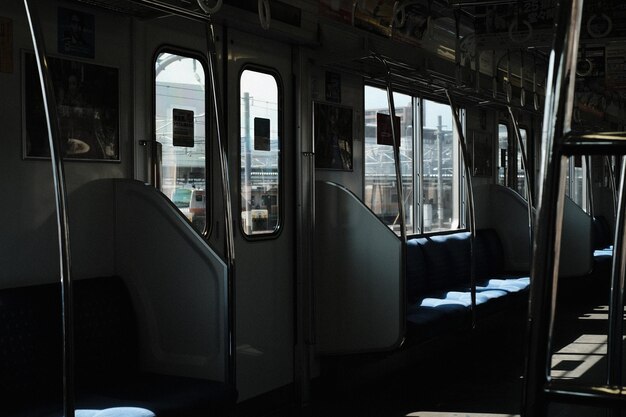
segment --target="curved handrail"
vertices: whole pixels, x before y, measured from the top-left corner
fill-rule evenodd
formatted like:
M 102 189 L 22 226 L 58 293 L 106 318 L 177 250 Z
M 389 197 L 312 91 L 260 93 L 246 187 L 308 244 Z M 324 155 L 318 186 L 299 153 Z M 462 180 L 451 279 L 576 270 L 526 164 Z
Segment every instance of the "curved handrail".
M 67 195 L 63 160 L 61 154 L 60 137 L 55 94 L 49 66 L 46 55 L 44 40 L 36 12 L 29 4 L 29 0 L 24 0 L 25 11 L 29 25 L 37 66 L 43 100 L 50 152 L 54 186 L 59 246 L 61 291 L 62 303 L 61 302 L 63 341 L 63 408 L 65 417 L 74 417 L 74 342 L 73 338 L 74 332 L 70 240 Z
M 534 189 L 532 183 L 531 184 L 530 170 L 525 146 L 522 140 L 521 133 L 518 123 L 511 106 L 507 106 L 508 110 L 514 130 L 519 151 L 521 152 L 526 184 L 526 196 L 528 204 L 528 222 L 530 242 L 532 242 L 534 229 L 533 220 L 533 211 L 534 205 L 532 191 Z M 530 249 L 532 258 L 532 245 Z
M 373 56 L 384 65 L 386 72 L 386 89 L 387 93 L 388 109 L 390 117 L 390 124 L 394 154 L 394 160 L 396 180 L 396 190 L 398 197 L 398 210 L 400 218 L 400 235 L 403 246 L 406 246 L 407 237 L 406 234 L 406 221 L 404 203 L 401 168 L 399 150 L 400 145 L 394 122 L 395 112 L 395 107 L 393 95 L 393 91 L 391 77 L 392 77 L 391 70 L 385 58 L 377 55 Z

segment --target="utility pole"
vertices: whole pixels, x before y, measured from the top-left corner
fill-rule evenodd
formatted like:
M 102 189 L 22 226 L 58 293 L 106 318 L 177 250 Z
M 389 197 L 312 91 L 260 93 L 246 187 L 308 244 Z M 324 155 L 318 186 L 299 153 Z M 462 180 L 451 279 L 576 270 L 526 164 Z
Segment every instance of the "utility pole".
M 438 225 L 441 229 L 443 226 L 443 215 L 444 211 L 443 206 L 443 195 L 442 172 L 442 152 L 443 144 L 442 144 L 444 136 L 443 134 L 442 117 L 441 115 L 438 116 L 437 137 L 437 145 L 438 163 L 437 186 L 437 209 Z
M 247 225 L 249 233 L 252 230 L 251 201 L 252 192 L 251 175 L 251 145 L 252 147 L 250 116 L 250 96 L 249 92 L 244 92 L 243 96 L 244 104 L 243 114 L 245 137 L 245 166 L 244 189 L 244 197 L 246 201 Z

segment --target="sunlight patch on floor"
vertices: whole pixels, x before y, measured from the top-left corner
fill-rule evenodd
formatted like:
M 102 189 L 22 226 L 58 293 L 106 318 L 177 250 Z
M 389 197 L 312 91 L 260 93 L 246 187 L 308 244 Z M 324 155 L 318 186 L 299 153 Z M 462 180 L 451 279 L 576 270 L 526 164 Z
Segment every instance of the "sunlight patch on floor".
M 579 319 L 584 320 L 608 320 L 609 316 L 609 307 L 606 305 L 595 307 L 591 313 L 586 313 L 579 317 Z M 626 318 L 626 313 L 623 317 Z M 626 306 L 625 309 L 626 312 Z

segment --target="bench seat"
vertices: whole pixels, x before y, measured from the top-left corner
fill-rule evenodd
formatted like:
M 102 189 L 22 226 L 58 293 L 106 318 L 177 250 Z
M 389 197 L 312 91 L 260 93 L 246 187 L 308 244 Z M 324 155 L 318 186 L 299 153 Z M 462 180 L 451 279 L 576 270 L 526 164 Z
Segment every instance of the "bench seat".
M 117 407 L 131 407 L 148 410 L 158 417 L 191 417 L 228 415 L 234 407 L 237 397 L 235 389 L 224 383 L 202 379 L 149 373 L 140 370 L 137 328 L 131 297 L 121 277 L 104 277 L 74 281 L 74 317 L 76 408 L 89 415 L 88 409 L 104 411 Z M 60 284 L 45 284 L 33 286 L 0 290 L 0 398 L 6 415 L 14 417 L 60 417 L 62 404 L 62 337 Z
M 470 287 L 471 263 L 470 234 L 466 232 L 410 239 L 407 243 L 407 328 L 409 337 L 418 340 L 432 338 L 453 329 L 462 327 L 471 323 L 471 291 Z M 502 246 L 495 231 L 490 229 L 478 231 L 474 247 L 474 254 L 476 286 L 476 317 L 479 318 L 505 310 L 524 301 L 527 296 L 530 284 L 530 278 L 521 274 L 507 274 L 503 269 L 504 262 Z

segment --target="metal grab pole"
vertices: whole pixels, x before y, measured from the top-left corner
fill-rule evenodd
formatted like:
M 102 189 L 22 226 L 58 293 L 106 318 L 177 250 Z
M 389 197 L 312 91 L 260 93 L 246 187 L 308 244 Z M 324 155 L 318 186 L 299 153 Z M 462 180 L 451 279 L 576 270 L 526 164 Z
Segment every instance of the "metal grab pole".
M 235 308 L 235 255 L 232 205 L 230 191 L 230 183 L 228 167 L 227 145 L 223 133 L 223 113 L 221 105 L 217 69 L 217 58 L 214 29 L 210 15 L 206 21 L 207 43 L 207 56 L 209 64 L 211 95 L 215 118 L 215 125 L 219 151 L 222 187 L 225 209 L 224 213 L 226 248 L 226 258 L 228 270 L 227 295 L 228 303 L 228 348 L 227 371 L 226 379 L 229 384 L 236 387 L 236 367 Z
M 593 220 L 595 217 L 594 203 L 593 190 L 592 166 L 592 159 L 590 155 L 586 155 L 584 160 L 585 162 L 586 170 L 585 168 L 586 173 L 587 191 L 587 199 L 589 206 L 588 213 Z
M 622 340 L 624 305 L 624 274 L 626 271 L 626 246 L 624 241 L 626 236 L 626 157 L 622 157 L 622 162 L 619 195 L 619 202 L 615 228 L 613 258 L 609 311 L 609 321 L 607 355 L 607 384 L 614 386 L 622 386 Z
M 476 235 L 475 212 L 474 196 L 473 191 L 470 161 L 468 150 L 460 119 L 460 109 L 456 107 L 449 91 L 445 90 L 451 107 L 455 130 L 459 139 L 463 161 L 466 183 L 466 192 L 468 200 L 468 204 L 470 231 L 470 275 L 471 297 L 472 321 L 472 328 L 476 327 L 476 277 L 475 271 L 476 267 L 475 262 L 475 241 Z
M 565 178 L 563 174 L 568 159 L 561 155 L 561 147 L 565 134 L 569 132 L 574 95 L 574 86 L 580 24 L 582 15 L 583 0 L 563 0 L 559 5 L 555 24 L 556 32 L 549 61 L 549 69 L 543 120 L 541 177 L 543 181 L 540 188 L 536 223 L 534 228 L 533 251 L 531 274 L 532 285 L 529 304 L 527 352 L 526 356 L 522 416 L 533 417 L 544 415 L 546 403 L 545 387 L 550 378 L 551 350 L 556 293 L 558 280 L 559 260 L 565 190 Z
M 382 57 L 376 56 L 377 59 L 381 61 L 385 67 L 386 73 L 386 87 L 388 103 L 388 108 L 390 115 L 390 122 L 394 155 L 396 182 L 396 189 L 398 196 L 398 209 L 400 217 L 400 225 L 401 229 L 400 233 L 403 249 L 406 245 L 406 221 L 404 205 L 403 190 L 402 177 L 399 152 L 400 144 L 400 139 L 396 130 L 394 122 L 395 112 L 395 106 L 394 102 L 391 78 L 391 71 L 386 60 Z
M 605 162 L 608 168 L 609 174 L 609 179 L 611 187 L 613 200 L 613 206 L 614 220 L 617 215 L 617 200 L 618 202 L 616 184 L 615 171 L 610 157 L 607 155 L 605 158 Z
M 399 134 L 396 130 L 394 122 L 395 112 L 395 105 L 393 95 L 391 75 L 391 71 L 386 60 L 380 56 L 374 55 L 385 67 L 386 71 L 387 95 L 394 156 L 396 180 L 396 186 L 398 197 L 398 208 L 400 219 L 400 239 L 401 243 L 400 258 L 400 283 L 401 281 L 400 290 L 401 296 L 399 301 L 400 305 L 400 310 L 403 315 L 406 314 L 406 299 L 405 295 L 406 281 L 406 257 L 407 245 L 406 220 L 404 204 L 403 187 L 399 152 L 400 150 L 400 139 Z M 403 321 L 401 333 L 404 338 L 406 329 Z
M 516 117 L 515 117 L 511 106 L 507 106 L 513 127 L 517 142 L 519 151 L 521 152 L 526 184 L 527 211 L 530 242 L 532 242 L 533 236 L 533 212 L 534 204 L 532 195 L 533 185 L 531 184 L 530 173 L 530 169 L 525 147 L 521 137 L 521 132 Z M 532 249 L 531 251 L 531 257 L 532 255 Z
M 24 0 L 24 5 L 29 25 L 34 48 L 44 107 L 51 158 L 54 187 L 60 262 L 60 277 L 62 302 L 61 306 L 62 318 L 63 342 L 63 408 L 65 417 L 74 417 L 75 411 L 74 402 L 74 340 L 73 305 L 71 271 L 71 259 L 67 196 L 61 147 L 55 94 L 45 50 L 44 40 L 36 13 L 29 5 L 29 0 Z

